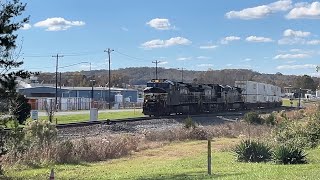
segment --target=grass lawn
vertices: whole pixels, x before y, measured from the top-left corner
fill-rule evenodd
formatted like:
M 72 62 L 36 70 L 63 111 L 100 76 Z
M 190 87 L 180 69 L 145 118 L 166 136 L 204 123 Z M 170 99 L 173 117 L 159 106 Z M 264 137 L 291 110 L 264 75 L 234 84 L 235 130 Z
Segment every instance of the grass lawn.
M 142 117 L 144 116 L 141 109 L 135 109 L 137 110 L 128 111 L 110 112 L 100 112 L 98 116 L 98 119 L 102 120 L 107 119 L 120 119 L 125 118 Z M 54 124 L 55 122 L 56 117 L 58 121 L 58 124 L 62 124 L 74 122 L 80 122 L 87 121 L 90 119 L 90 115 L 89 113 L 87 114 L 80 114 L 64 115 L 60 115 L 54 116 Z M 39 119 L 47 119 L 47 116 L 40 116 Z
M 207 164 L 206 160 L 207 156 L 207 141 L 194 141 L 190 142 L 174 143 L 165 147 L 138 152 L 129 157 L 96 163 L 76 165 L 58 165 L 54 166 L 55 170 L 56 179 L 139 179 L 256 179 L 288 179 L 292 180 L 299 179 L 319 179 L 320 169 L 320 148 L 308 151 L 308 156 L 311 163 L 300 165 L 278 165 L 271 163 L 241 163 L 235 161 L 235 156 L 229 151 L 223 151 L 226 147 L 238 142 L 238 139 L 219 139 L 212 143 L 213 149 L 212 157 L 213 161 L 212 169 L 213 175 L 211 176 L 207 175 Z M 9 170 L 6 174 L 13 179 L 48 179 L 51 166 L 47 168 L 43 168 L 24 170 Z
M 284 99 L 283 97 L 282 102 L 282 106 L 284 106 L 291 107 L 290 100 L 291 99 Z M 298 100 L 295 99 L 291 101 L 293 102 L 292 106 L 294 107 L 298 107 Z M 301 102 L 302 104 L 302 99 Z

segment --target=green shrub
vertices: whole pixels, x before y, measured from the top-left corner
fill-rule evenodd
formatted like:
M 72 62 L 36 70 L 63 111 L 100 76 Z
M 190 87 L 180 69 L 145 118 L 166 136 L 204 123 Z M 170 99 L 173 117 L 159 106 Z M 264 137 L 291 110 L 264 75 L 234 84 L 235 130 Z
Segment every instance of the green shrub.
M 305 128 L 305 134 L 307 142 L 307 146 L 313 148 L 317 146 L 320 142 L 320 121 L 315 119 L 310 119 Z
M 263 124 L 264 122 L 262 118 L 260 118 L 259 114 L 255 112 L 249 112 L 245 114 L 244 117 L 244 118 L 247 123 L 254 124 Z
M 271 125 L 272 125 L 272 126 L 276 124 L 276 118 L 274 114 L 272 112 L 270 115 L 266 117 L 264 121 L 265 121 L 266 124 Z
M 56 140 L 57 134 L 57 130 L 55 126 L 53 124 L 46 120 L 38 120 L 36 121 L 28 121 L 24 129 L 25 135 L 27 140 L 31 142 L 41 146 L 46 145 L 48 145 Z
M 276 147 L 273 153 L 273 158 L 276 163 L 281 164 L 302 164 L 307 163 L 306 155 L 304 151 L 300 148 L 289 145 L 281 145 L 277 147 Z
M 257 142 L 250 140 L 245 140 L 236 146 L 234 150 L 237 155 L 237 160 L 241 162 L 265 162 L 270 160 L 272 155 L 271 148 L 267 145 L 261 142 Z
M 185 119 L 185 126 L 184 127 L 188 129 L 192 128 L 196 128 L 196 124 L 195 123 L 192 119 L 193 118 L 189 117 Z
M 308 141 L 305 134 L 305 128 L 298 123 L 296 122 L 289 122 L 285 123 L 282 123 L 282 125 L 276 128 L 274 137 L 278 144 L 294 145 L 298 146 L 303 147 L 307 146 L 308 142 Z

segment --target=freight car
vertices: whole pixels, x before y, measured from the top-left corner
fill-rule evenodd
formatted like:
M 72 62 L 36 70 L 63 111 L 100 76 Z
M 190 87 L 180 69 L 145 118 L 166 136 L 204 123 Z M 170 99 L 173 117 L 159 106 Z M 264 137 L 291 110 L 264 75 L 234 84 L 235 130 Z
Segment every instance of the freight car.
M 281 88 L 269 85 L 255 82 L 258 89 L 259 88 L 265 86 L 265 92 L 259 89 L 254 92 L 251 91 L 252 81 L 237 81 L 235 86 L 224 86 L 217 84 L 196 84 L 170 81 L 165 79 L 153 79 L 147 83 L 147 87 L 144 91 L 143 113 L 150 116 L 155 115 L 153 116 L 169 115 L 173 113 L 178 114 L 195 114 L 200 113 L 224 111 L 233 109 L 234 110 L 245 109 L 255 107 L 272 107 L 281 105 L 280 100 L 281 102 L 280 93 L 277 91 Z M 263 99 L 266 97 L 265 101 L 260 102 L 261 98 Z M 270 94 L 262 94 L 266 92 Z

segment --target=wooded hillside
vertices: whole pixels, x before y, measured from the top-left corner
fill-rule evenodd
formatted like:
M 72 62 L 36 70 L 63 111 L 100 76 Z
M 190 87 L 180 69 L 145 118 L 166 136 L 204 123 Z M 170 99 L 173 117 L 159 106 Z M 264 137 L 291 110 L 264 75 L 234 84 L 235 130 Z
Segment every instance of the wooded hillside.
M 234 85 L 235 80 L 249 80 L 273 84 L 281 87 L 290 86 L 296 87 L 299 76 L 291 75 L 282 75 L 281 73 L 271 74 L 264 74 L 250 70 L 244 69 L 226 69 L 224 70 L 193 71 L 187 70 L 183 71 L 183 82 L 208 83 L 214 83 L 226 85 Z M 111 71 L 111 85 L 117 87 L 123 87 L 127 84 L 134 85 L 144 85 L 151 79 L 155 78 L 155 68 L 147 67 L 133 67 L 121 69 Z M 62 86 L 91 86 L 90 79 L 95 79 L 95 86 L 105 86 L 108 82 L 108 70 L 92 70 L 94 71 L 68 72 L 62 73 L 61 78 Z M 182 81 L 182 70 L 158 68 L 158 78 L 167 79 L 175 81 Z M 55 84 L 55 73 L 40 73 L 39 77 L 39 81 L 45 84 Z M 318 86 L 320 82 L 320 78 L 312 78 L 316 86 Z

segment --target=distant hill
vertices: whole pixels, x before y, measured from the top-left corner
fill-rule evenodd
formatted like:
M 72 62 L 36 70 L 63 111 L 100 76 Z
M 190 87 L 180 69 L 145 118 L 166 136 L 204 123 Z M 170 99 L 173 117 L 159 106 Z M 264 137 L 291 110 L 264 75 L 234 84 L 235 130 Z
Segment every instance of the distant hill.
M 234 85 L 235 80 L 249 80 L 273 84 L 282 87 L 289 86 L 293 86 L 298 76 L 292 75 L 282 75 L 281 73 L 271 74 L 265 74 L 245 69 L 226 69 L 222 70 L 195 71 L 185 70 L 183 72 L 183 82 L 208 83 L 214 83 L 228 85 Z M 151 79 L 155 78 L 155 68 L 149 67 L 133 67 L 129 68 L 124 68 L 111 71 L 111 86 L 123 87 L 125 84 L 136 85 L 144 85 Z M 90 79 L 95 79 L 95 86 L 105 86 L 108 82 L 108 70 L 94 70 L 92 71 L 84 71 L 68 72 L 62 73 L 61 78 L 62 85 L 67 86 L 91 86 Z M 182 70 L 172 69 L 158 68 L 158 78 L 176 81 L 182 81 Z M 55 73 L 41 73 L 38 77 L 40 82 L 47 84 L 55 84 Z M 319 78 L 312 78 L 318 85 L 320 81 Z

